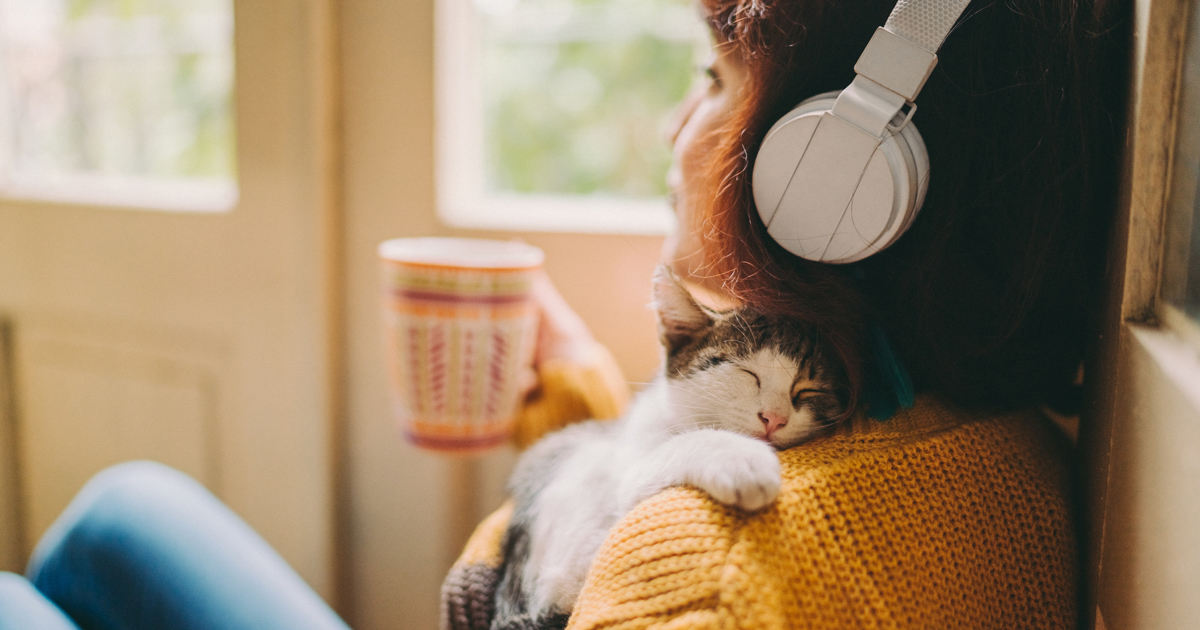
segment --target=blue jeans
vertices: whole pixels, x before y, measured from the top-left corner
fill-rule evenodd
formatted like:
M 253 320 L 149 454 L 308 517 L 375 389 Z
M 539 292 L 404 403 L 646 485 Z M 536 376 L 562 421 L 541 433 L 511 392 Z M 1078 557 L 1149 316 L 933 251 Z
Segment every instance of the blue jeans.
M 118 630 L 163 629 L 196 630 L 348 630 L 344 623 L 258 535 L 198 483 L 178 471 L 150 462 L 133 462 L 106 469 L 91 480 L 43 537 L 30 560 L 26 578 L 0 572 L 0 630 Z

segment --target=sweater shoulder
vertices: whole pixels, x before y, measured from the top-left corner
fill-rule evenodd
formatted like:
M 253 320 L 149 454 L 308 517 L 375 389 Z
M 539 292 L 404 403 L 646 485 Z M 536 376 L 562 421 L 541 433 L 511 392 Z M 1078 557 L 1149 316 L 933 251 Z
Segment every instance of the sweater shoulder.
M 850 626 L 941 627 L 971 626 L 980 619 L 996 619 L 999 627 L 1070 627 L 1074 622 L 1076 554 L 1063 461 L 1051 427 L 1033 413 L 993 416 L 970 415 L 923 398 L 917 407 L 883 423 L 859 419 L 822 438 L 782 453 L 783 486 L 777 501 L 765 510 L 751 515 L 714 503 L 700 490 L 673 488 L 642 503 L 614 528 L 596 560 L 572 619 L 573 628 L 612 627 L 645 628 L 677 624 L 687 617 L 687 626 L 840 628 Z

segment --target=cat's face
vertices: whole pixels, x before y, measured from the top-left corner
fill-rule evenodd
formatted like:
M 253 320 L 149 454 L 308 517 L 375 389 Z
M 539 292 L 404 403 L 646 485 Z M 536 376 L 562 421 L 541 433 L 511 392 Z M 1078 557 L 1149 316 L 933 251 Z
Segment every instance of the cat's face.
M 705 427 L 734 431 L 767 441 L 778 449 L 786 449 L 802 441 L 840 417 L 845 408 L 838 373 L 817 333 L 787 320 L 766 317 L 746 307 L 718 313 L 697 304 L 686 290 L 662 267 L 655 276 L 655 303 L 659 313 L 659 332 L 665 351 L 669 401 L 676 428 Z

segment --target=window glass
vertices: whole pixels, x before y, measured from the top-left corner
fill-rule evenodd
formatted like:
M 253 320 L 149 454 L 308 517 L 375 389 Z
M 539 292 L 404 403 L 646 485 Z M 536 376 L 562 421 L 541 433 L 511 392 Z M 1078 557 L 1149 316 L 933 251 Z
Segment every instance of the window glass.
M 1183 67 L 1171 190 L 1166 217 L 1162 287 L 1162 299 L 1186 313 L 1193 321 L 1200 322 L 1200 197 L 1197 193 L 1200 182 L 1200 12 L 1194 11 L 1190 14 Z
M 665 195 L 664 177 L 671 157 L 662 133 L 667 118 L 689 88 L 698 61 L 707 53 L 707 33 L 691 0 L 473 0 L 481 21 L 484 124 L 485 184 L 491 192 L 571 195 L 602 194 L 635 197 L 652 197 Z
M 37 189 L 54 196 L 55 190 L 77 196 L 90 186 L 112 190 L 114 185 L 136 196 L 140 182 L 157 196 L 202 194 L 206 184 L 214 201 L 235 192 L 234 124 L 231 103 L 233 80 L 232 0 L 0 0 L 0 186 L 10 195 L 13 189 Z

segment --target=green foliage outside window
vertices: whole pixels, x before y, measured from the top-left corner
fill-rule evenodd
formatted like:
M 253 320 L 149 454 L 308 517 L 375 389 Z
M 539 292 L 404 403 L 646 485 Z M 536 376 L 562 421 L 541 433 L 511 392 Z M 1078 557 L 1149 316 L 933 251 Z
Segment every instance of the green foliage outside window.
M 38 177 L 80 173 L 134 177 L 196 178 L 234 180 L 236 167 L 232 98 L 233 68 L 231 0 L 0 0 L 0 22 L 0 41 L 0 121 L 7 121 L 7 163 L 10 170 Z
M 642 0 L 636 10 L 629 2 L 611 0 L 603 2 L 558 2 L 556 9 L 577 12 L 555 28 L 498 28 L 488 33 L 484 57 L 485 129 L 490 188 L 502 192 L 566 194 L 601 194 L 634 197 L 662 196 L 666 192 L 664 180 L 671 156 L 663 132 L 671 112 L 685 95 L 694 77 L 698 54 L 707 43 L 689 4 L 678 0 Z M 655 30 L 664 17 L 682 23 Z M 535 21 L 529 12 L 509 23 Z

